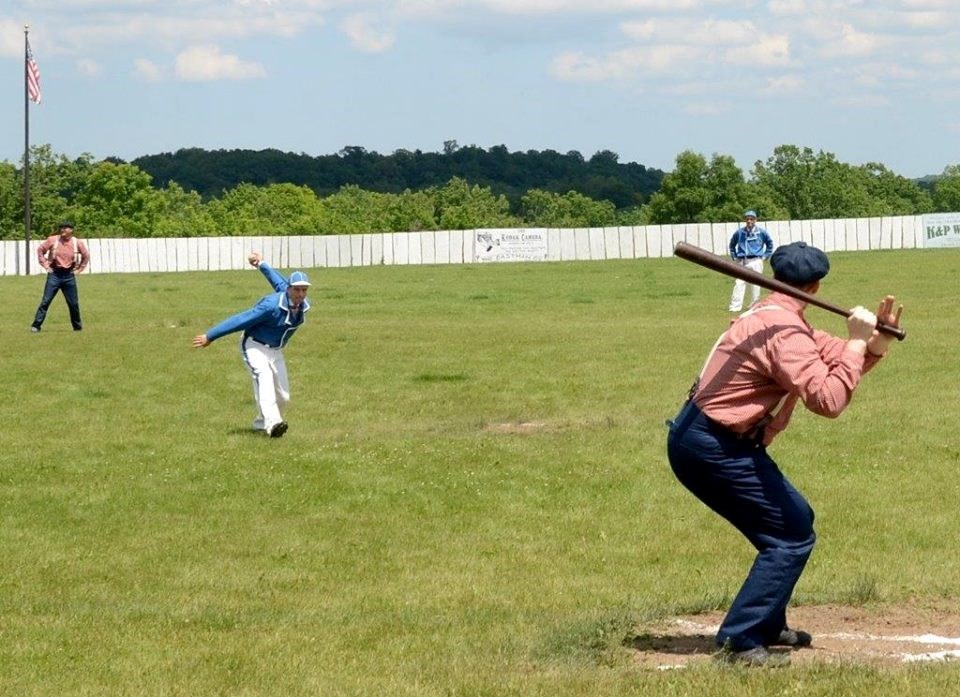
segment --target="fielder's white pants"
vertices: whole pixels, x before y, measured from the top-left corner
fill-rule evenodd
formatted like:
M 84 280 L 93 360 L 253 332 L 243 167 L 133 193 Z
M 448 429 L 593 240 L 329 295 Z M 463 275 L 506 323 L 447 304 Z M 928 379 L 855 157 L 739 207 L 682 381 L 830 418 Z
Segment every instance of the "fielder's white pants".
M 740 279 L 736 279 L 730 299 L 729 310 L 735 312 L 742 310 L 746 286 L 746 282 Z M 738 260 L 737 263 L 759 273 L 763 273 L 763 259 L 761 258 L 746 260 Z M 760 287 L 756 285 L 750 284 L 752 295 L 751 304 L 756 303 L 760 295 Z
M 250 372 L 253 384 L 254 397 L 258 408 L 258 415 L 253 424 L 254 429 L 269 432 L 271 428 L 282 420 L 282 412 L 291 397 L 284 357 L 281 349 L 273 348 L 256 341 L 249 337 L 241 339 L 241 349 L 245 364 Z

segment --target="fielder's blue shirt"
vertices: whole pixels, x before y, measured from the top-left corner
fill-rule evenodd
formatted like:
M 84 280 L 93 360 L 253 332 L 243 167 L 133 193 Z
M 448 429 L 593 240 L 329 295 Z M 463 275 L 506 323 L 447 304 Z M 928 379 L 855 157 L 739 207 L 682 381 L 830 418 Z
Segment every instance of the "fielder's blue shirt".
M 740 227 L 732 236 L 729 245 L 730 256 L 735 260 L 750 257 L 759 257 L 765 259 L 772 255 L 774 247 L 773 240 L 766 230 L 755 225 L 751 231 L 747 231 L 746 227 Z
M 257 266 L 271 284 L 276 292 L 261 298 L 254 307 L 231 317 L 213 327 L 205 333 L 210 342 L 228 334 L 242 330 L 245 336 L 265 345 L 275 348 L 283 348 L 305 319 L 305 312 L 311 308 L 306 298 L 296 312 L 290 309 L 286 290 L 289 284 L 280 274 L 266 263 L 262 262 Z

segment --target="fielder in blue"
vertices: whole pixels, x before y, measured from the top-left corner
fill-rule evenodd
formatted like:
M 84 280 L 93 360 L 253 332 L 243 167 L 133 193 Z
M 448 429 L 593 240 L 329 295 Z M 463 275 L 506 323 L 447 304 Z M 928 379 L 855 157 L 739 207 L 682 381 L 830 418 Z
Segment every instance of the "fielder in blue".
M 757 213 L 753 210 L 747 210 L 744 215 L 745 223 L 733 233 L 729 242 L 729 251 L 732 261 L 759 273 L 763 273 L 763 262 L 771 256 L 774 250 L 774 241 L 767 231 L 757 225 Z M 732 292 L 728 309 L 732 312 L 738 312 L 742 310 L 747 282 L 737 278 Z M 759 300 L 760 290 L 759 286 L 751 284 L 752 304 Z
M 215 340 L 230 333 L 242 331 L 241 351 L 253 381 L 254 395 L 259 413 L 253 424 L 254 429 L 263 431 L 272 438 L 281 437 L 289 428 L 281 413 L 290 399 L 289 382 L 282 350 L 305 319 L 305 313 L 311 308 L 306 298 L 310 284 L 307 275 L 301 271 L 294 271 L 288 281 L 263 260 L 259 252 L 252 252 L 248 258 L 249 263 L 260 270 L 276 291 L 261 298 L 253 308 L 230 317 L 193 339 L 193 346 L 198 349 L 208 346 Z

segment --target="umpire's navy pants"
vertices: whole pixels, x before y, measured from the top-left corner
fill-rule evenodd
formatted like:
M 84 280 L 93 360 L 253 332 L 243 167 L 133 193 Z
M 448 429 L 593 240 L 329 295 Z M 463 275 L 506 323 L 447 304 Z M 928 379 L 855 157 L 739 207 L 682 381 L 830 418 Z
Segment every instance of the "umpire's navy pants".
M 758 550 L 754 563 L 718 632 L 717 643 L 738 651 L 772 644 L 786 625 L 786 607 L 815 543 L 814 512 L 808 503 L 783 475 L 762 445 L 737 435 L 708 418 L 689 400 L 672 424 L 668 438 L 668 455 L 671 466 L 679 481 L 704 503 L 735 526 Z
M 82 325 L 76 279 L 73 270 L 57 269 L 47 274 L 43 295 L 32 325 L 35 329 L 40 329 L 45 319 L 47 311 L 57 292 L 61 291 L 67 304 L 71 323 L 74 330 L 82 330 Z

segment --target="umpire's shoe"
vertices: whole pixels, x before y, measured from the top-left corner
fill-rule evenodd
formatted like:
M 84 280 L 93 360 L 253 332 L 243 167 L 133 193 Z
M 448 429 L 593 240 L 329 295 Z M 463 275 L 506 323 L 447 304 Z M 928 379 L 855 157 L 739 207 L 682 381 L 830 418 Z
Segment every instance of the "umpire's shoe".
M 806 648 L 812 646 L 812 636 L 805 631 L 792 629 L 786 626 L 780 633 L 777 639 L 769 644 L 772 646 L 781 646 L 795 648 Z
M 773 668 L 789 666 L 791 662 L 789 655 L 782 653 L 771 652 L 765 647 L 762 646 L 740 651 L 724 648 L 713 656 L 718 661 L 724 663 L 754 667 Z
M 269 436 L 272 438 L 278 438 L 282 437 L 288 428 L 288 424 L 284 421 L 280 421 L 272 426 L 269 431 Z

